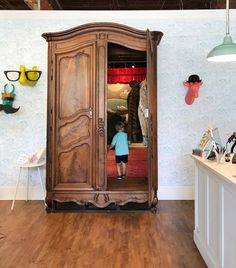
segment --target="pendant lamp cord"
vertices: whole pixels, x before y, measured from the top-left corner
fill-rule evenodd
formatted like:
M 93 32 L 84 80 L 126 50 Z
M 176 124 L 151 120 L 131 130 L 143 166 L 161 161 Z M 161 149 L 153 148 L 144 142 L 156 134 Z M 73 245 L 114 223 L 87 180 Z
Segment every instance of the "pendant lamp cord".
M 229 35 L 229 0 L 226 0 L 226 35 Z

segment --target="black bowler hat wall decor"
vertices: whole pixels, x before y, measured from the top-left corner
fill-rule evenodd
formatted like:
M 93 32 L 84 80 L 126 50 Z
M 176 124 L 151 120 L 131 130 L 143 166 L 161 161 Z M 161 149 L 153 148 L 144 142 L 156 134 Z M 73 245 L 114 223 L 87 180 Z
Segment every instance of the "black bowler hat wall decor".
M 183 85 L 187 87 L 188 87 L 188 89 L 187 93 L 185 97 L 185 100 L 186 104 L 190 105 L 194 102 L 195 98 L 198 98 L 199 96 L 199 90 L 203 83 L 202 81 L 197 74 L 192 74 L 194 75 L 190 75 L 187 81 L 183 82 Z
M 7 84 L 5 84 L 4 87 L 4 92 L 2 92 L 2 104 L 0 104 L 0 111 L 2 111 L 2 110 L 6 113 L 16 113 L 20 108 L 21 107 L 15 108 L 11 106 L 13 106 L 13 102 L 15 97 L 15 92 L 14 94 L 15 88 L 15 87 L 12 83 L 11 86 L 11 90 L 9 93 L 8 89 L 9 85 Z

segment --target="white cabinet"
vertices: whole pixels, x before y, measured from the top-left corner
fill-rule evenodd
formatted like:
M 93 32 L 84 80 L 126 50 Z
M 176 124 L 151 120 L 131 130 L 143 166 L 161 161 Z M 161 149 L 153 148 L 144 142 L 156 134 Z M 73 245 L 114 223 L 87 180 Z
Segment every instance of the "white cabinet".
M 219 164 L 193 156 L 195 163 L 195 221 L 194 240 L 208 267 L 236 268 L 236 178 L 233 176 L 236 175 L 236 165 L 230 164 L 232 163 Z

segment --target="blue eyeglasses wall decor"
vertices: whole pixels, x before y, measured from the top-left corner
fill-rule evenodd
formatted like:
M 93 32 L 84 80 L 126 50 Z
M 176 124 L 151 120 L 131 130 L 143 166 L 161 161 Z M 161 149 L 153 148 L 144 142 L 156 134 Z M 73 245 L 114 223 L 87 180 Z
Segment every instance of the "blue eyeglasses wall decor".
M 6 113 L 16 113 L 20 108 L 21 107 L 16 108 L 12 107 L 15 96 L 14 90 L 15 92 L 15 87 L 12 83 L 11 86 L 12 88 L 10 92 L 8 90 L 8 84 L 5 84 L 4 87 L 4 92 L 2 92 L 2 104 L 0 104 L 0 111 L 2 111 L 2 110 Z

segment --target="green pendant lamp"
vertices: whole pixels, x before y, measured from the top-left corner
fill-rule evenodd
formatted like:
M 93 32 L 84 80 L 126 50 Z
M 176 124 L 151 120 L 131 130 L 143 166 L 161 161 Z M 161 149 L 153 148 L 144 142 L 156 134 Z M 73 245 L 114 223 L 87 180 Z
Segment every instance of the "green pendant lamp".
M 207 60 L 209 61 L 216 62 L 231 62 L 236 61 L 236 45 L 234 42 L 233 44 L 232 38 L 229 34 L 229 0 L 226 0 L 226 36 L 225 36 L 222 44 L 213 48 L 207 56 Z

